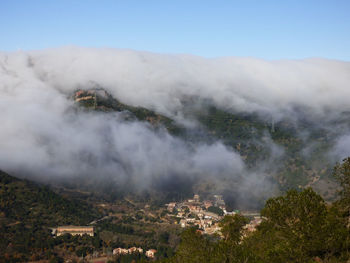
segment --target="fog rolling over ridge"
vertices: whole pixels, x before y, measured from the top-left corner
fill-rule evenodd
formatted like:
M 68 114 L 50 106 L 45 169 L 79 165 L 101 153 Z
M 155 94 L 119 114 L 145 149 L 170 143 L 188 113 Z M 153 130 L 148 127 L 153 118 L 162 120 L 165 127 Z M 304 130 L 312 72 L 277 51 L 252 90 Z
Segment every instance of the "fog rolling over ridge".
M 26 52 L 0 53 L 0 169 L 19 175 L 46 181 L 68 180 L 75 178 L 126 185 L 137 191 L 157 187 L 166 187 L 177 182 L 190 183 L 197 180 L 213 180 L 217 182 L 217 191 L 223 191 L 239 185 L 233 192 L 241 200 L 252 194 L 256 197 L 273 194 L 276 187 L 270 180 L 275 167 L 282 165 L 279 161 L 285 150 L 270 138 L 269 127 L 264 132 L 264 137 L 256 143 L 268 149 L 271 154 L 269 159 L 255 167 L 248 167 L 243 156 L 233 147 L 224 143 L 220 138 L 209 141 L 187 141 L 183 138 L 169 134 L 165 128 L 155 129 L 147 122 L 125 120 L 122 113 L 114 112 L 79 111 L 71 97 L 75 90 L 101 87 L 125 104 L 147 108 L 164 115 L 191 129 L 202 128 L 195 118 L 186 113 L 186 101 L 208 101 L 217 108 L 233 113 L 256 114 L 264 121 L 268 120 L 276 122 L 286 119 L 295 121 L 295 126 L 299 125 L 298 119 L 313 119 L 323 129 L 339 129 L 332 148 L 326 151 L 330 160 L 337 160 L 350 154 L 349 143 L 350 134 L 345 123 L 337 124 L 339 117 L 350 111 L 350 88 L 350 62 L 320 59 L 266 61 L 252 58 L 228 57 L 209 59 L 188 55 L 169 55 L 127 50 L 68 47 L 48 50 Z M 308 140 L 308 133 L 298 134 L 301 140 Z M 201 111 L 201 102 L 196 109 Z

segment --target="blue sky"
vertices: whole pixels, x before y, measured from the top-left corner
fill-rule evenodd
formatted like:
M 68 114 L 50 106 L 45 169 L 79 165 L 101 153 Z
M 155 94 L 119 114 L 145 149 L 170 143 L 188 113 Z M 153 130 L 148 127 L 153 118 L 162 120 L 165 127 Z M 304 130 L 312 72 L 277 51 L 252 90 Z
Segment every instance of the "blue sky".
M 123 1 L 85 0 L 51 0 L 1 0 L 0 5 L 0 50 L 5 51 L 38 49 L 70 45 L 93 47 L 107 47 L 126 48 L 164 53 L 188 53 L 207 57 L 228 56 L 250 56 L 268 59 L 321 57 L 350 60 L 350 0 L 278 0 L 274 1 L 262 0 L 227 1 L 163 0 L 127 0 Z

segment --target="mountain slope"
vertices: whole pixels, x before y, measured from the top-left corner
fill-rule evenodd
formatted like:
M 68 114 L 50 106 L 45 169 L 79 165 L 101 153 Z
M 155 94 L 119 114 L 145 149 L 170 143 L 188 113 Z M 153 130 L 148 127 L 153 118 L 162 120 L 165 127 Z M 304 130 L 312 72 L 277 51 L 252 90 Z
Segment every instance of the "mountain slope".
M 212 141 L 220 140 L 240 153 L 246 164 L 252 170 L 269 174 L 273 176 L 280 186 L 281 191 L 292 188 L 301 188 L 307 186 L 312 186 L 327 199 L 334 198 L 335 190 L 335 185 L 330 175 L 335 162 L 330 158 L 329 153 L 337 138 L 341 133 L 336 126 L 332 132 L 327 127 L 332 127 L 331 124 L 320 123 L 309 118 L 304 120 L 284 119 L 274 122 L 257 114 L 239 113 L 234 113 L 209 105 L 205 111 L 190 112 L 198 120 L 207 132 Z M 348 119 L 344 119 L 341 125 L 349 127 Z
M 96 211 L 83 202 L 73 200 L 69 200 L 55 193 L 47 187 L 38 185 L 29 181 L 15 178 L 0 170 L 0 258 L 7 259 L 2 262 L 19 261 L 27 261 L 27 256 L 34 253 L 42 253 L 46 248 L 50 247 L 53 243 L 49 227 L 54 227 L 58 225 L 74 224 L 78 225 L 82 225 L 86 224 L 97 217 Z
M 292 188 L 302 188 L 310 185 L 328 200 L 334 199 L 336 189 L 336 185 L 331 177 L 331 169 L 334 165 L 334 161 L 330 159 L 328 154 L 335 142 L 342 132 L 339 128 L 346 129 L 350 128 L 348 115 L 344 114 L 338 123 L 329 123 L 325 120 L 320 120 L 306 114 L 307 109 L 298 109 L 298 117 L 292 116 L 288 119 L 284 118 L 274 121 L 271 116 L 264 116 L 259 113 L 251 113 L 235 112 L 231 110 L 214 106 L 214 102 L 203 100 L 197 97 L 183 98 L 183 113 L 186 120 L 192 120 L 195 124 L 191 127 L 186 127 L 171 119 L 152 110 L 128 105 L 121 102 L 101 87 L 89 89 L 79 89 L 71 97 L 77 104 L 79 109 L 106 112 L 122 112 L 124 117 L 125 121 L 138 121 L 147 122 L 155 129 L 163 127 L 172 135 L 179 138 L 189 145 L 201 145 L 210 144 L 220 141 L 230 148 L 239 153 L 250 173 L 263 174 L 268 176 L 273 185 L 278 185 L 279 189 L 283 191 Z M 197 179 L 193 183 L 188 180 L 188 184 L 195 190 L 203 194 L 215 191 L 223 193 L 225 189 L 214 187 L 220 182 Z M 233 183 L 231 189 L 240 189 L 239 179 L 238 182 Z M 180 196 L 191 192 L 186 189 L 186 193 L 179 189 Z M 333 130 L 328 129 L 335 126 Z
M 169 133 L 176 135 L 180 135 L 183 130 L 181 126 L 177 124 L 171 119 L 165 116 L 148 109 L 140 107 L 135 107 L 122 103 L 111 95 L 105 90 L 101 88 L 97 87 L 98 88 L 88 89 L 89 90 L 80 89 L 75 92 L 73 96 L 74 101 L 80 106 L 84 108 L 94 110 L 106 112 L 114 111 L 127 113 L 126 114 L 125 118 L 131 120 L 147 121 L 155 127 L 163 126 L 167 129 Z

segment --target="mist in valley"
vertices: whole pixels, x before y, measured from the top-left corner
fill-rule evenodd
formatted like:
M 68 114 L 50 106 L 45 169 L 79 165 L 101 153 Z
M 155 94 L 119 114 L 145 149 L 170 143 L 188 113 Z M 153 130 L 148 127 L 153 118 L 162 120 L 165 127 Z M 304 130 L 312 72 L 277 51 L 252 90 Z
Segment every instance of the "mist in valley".
M 278 193 L 278 180 L 274 175 L 278 168 L 284 165 L 282 161 L 286 148 L 273 142 L 273 125 L 288 124 L 305 146 L 302 152 L 307 156 L 318 146 L 317 140 L 309 143 L 311 134 L 321 131 L 329 136 L 329 142 L 332 146 L 325 149 L 324 155 L 331 164 L 349 155 L 349 99 L 350 62 L 313 58 L 302 60 L 280 60 L 270 61 L 252 58 L 228 57 L 210 59 L 189 55 L 172 55 L 117 49 L 95 49 L 76 47 L 65 47 L 56 49 L 22 52 L 0 52 L 0 169 L 18 176 L 53 184 L 75 182 L 79 187 L 107 185 L 111 191 L 129 190 L 138 193 L 149 190 L 177 191 L 177 186 L 194 191 L 204 191 L 195 184 L 208 185 L 211 192 L 224 193 L 236 203 L 256 202 Z M 180 126 L 190 131 L 206 130 L 191 112 L 207 112 L 208 104 L 224 111 L 235 114 L 254 115 L 266 126 L 263 135 L 253 142 L 269 152 L 269 157 L 251 167 L 235 146 L 225 144 L 224 139 L 213 137 L 209 140 L 191 140 L 171 134 L 163 126 L 156 130 L 150 123 L 136 120 L 126 120 L 121 112 L 82 111 L 74 102 L 71 95 L 78 89 L 91 89 L 97 86 L 103 88 L 115 98 L 128 105 L 147 108 L 172 119 Z

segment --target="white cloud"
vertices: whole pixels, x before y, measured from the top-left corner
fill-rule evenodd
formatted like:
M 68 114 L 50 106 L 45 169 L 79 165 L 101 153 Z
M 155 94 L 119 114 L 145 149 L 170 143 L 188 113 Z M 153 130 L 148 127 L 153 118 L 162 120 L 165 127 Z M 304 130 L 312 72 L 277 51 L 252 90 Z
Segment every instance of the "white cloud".
M 176 174 L 188 176 L 205 174 L 231 176 L 246 174 L 247 178 L 245 185 L 250 181 L 254 181 L 256 174 L 248 174 L 239 155 L 219 142 L 211 145 L 204 144 L 192 146 L 164 132 L 155 132 L 144 123 L 123 121 L 118 114 L 110 114 L 75 112 L 68 97 L 76 88 L 88 88 L 95 84 L 102 86 L 124 103 L 151 108 L 169 116 L 180 118 L 183 107 L 181 101 L 185 95 L 212 100 L 217 106 L 239 111 L 253 112 L 258 111 L 270 113 L 277 118 L 293 115 L 295 106 L 308 108 L 308 113 L 320 116 L 335 116 L 341 112 L 350 110 L 348 99 L 350 95 L 350 62 L 320 59 L 267 61 L 250 58 L 226 58 L 208 59 L 187 55 L 164 55 L 126 50 L 69 47 L 56 49 L 30 52 L 0 53 L 0 169 L 17 172 L 22 171 L 43 176 L 67 177 L 89 175 L 108 176 L 120 180 L 130 177 L 145 182 L 154 177 Z

